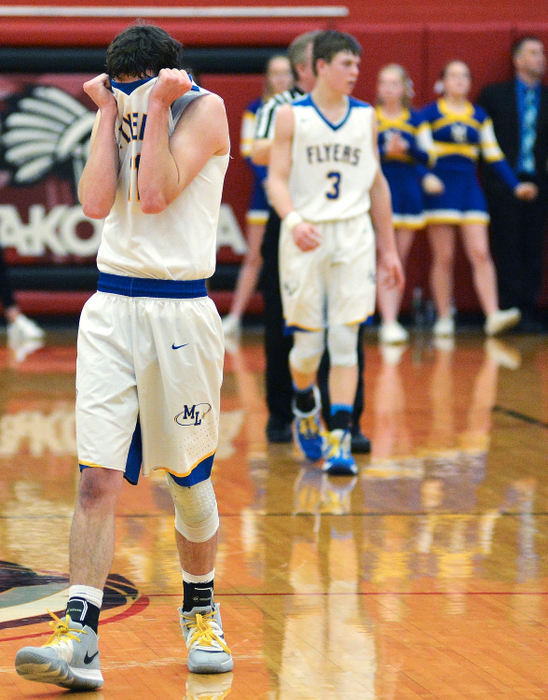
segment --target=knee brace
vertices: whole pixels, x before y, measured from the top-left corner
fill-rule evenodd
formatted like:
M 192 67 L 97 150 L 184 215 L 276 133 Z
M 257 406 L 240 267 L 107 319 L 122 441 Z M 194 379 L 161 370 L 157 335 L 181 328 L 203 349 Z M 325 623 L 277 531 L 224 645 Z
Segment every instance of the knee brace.
M 352 325 L 338 325 L 330 326 L 328 332 L 328 347 L 330 362 L 331 366 L 348 367 L 356 365 L 358 360 L 357 353 L 357 347 L 359 328 L 357 323 Z
M 291 366 L 296 370 L 303 373 L 314 373 L 318 368 L 324 348 L 324 332 L 296 332 L 294 335 L 294 343 L 289 356 Z
M 189 487 L 180 486 L 167 472 L 166 481 L 175 507 L 175 529 L 184 537 L 191 542 L 201 543 L 210 539 L 216 532 L 219 526 L 218 508 L 212 483 L 210 478 Z

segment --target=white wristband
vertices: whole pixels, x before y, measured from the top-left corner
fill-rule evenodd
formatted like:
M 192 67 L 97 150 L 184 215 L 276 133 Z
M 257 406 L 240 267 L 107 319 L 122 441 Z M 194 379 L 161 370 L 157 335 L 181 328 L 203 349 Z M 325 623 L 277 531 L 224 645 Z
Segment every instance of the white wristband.
M 297 211 L 293 210 L 283 219 L 283 223 L 286 228 L 291 232 L 297 225 L 303 222 L 303 219 Z

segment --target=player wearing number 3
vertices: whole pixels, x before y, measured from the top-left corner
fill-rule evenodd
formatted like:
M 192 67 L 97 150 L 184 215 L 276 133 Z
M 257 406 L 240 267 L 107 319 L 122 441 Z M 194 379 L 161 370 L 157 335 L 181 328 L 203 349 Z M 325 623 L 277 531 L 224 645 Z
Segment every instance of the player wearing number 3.
M 379 255 L 380 284 L 403 286 L 403 272 L 396 249 L 391 217 L 390 192 L 379 166 L 375 112 L 372 107 L 350 96 L 358 78 L 361 47 L 351 35 L 332 30 L 318 33 L 313 45 L 313 66 L 318 79 L 312 93 L 278 110 L 269 166 L 268 189 L 272 204 L 282 220 L 280 243 L 280 282 L 285 322 L 295 333 L 290 366 L 295 391 L 294 408 L 298 443 L 306 456 L 313 461 L 324 457 L 323 469 L 328 473 L 355 474 L 357 469 L 350 451 L 350 421 L 357 380 L 357 335 L 359 326 L 374 312 L 376 249 Z M 316 373 L 327 337 L 331 366 L 329 380 L 331 411 L 326 441 L 322 436 Z

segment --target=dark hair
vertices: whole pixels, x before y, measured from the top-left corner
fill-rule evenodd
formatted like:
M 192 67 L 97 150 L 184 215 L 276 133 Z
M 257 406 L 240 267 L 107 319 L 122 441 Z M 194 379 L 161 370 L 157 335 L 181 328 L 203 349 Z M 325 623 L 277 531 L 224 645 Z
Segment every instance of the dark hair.
M 291 43 L 288 48 L 288 57 L 289 57 L 294 80 L 297 81 L 299 77 L 295 66 L 304 64 L 306 61 L 306 52 L 309 44 L 312 44 L 318 34 L 322 32 L 315 30 L 297 36 Z
M 116 36 L 107 49 L 106 60 L 106 70 L 110 77 L 115 79 L 121 76 L 130 76 L 140 79 L 152 75 L 157 75 L 162 68 L 181 68 L 183 45 L 158 26 L 138 24 L 126 29 Z
M 532 41 L 542 43 L 542 40 L 538 36 L 532 35 L 528 35 L 517 38 L 513 43 L 511 50 L 511 55 L 514 59 L 520 52 L 522 48 L 524 43 L 528 41 Z
M 357 56 L 361 56 L 362 48 L 356 39 L 350 34 L 334 30 L 327 30 L 319 33 L 314 40 L 313 49 L 313 67 L 315 75 L 316 73 L 316 64 L 318 59 L 322 59 L 329 63 L 337 53 L 343 51 L 348 52 Z

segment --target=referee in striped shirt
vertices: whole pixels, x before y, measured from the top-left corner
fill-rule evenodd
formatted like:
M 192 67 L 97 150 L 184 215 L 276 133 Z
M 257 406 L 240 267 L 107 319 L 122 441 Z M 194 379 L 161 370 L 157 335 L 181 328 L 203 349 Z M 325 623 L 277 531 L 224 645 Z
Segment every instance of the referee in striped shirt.
M 293 414 L 292 407 L 293 389 L 289 366 L 289 355 L 293 340 L 291 335 L 284 335 L 284 325 L 279 283 L 278 250 L 280 220 L 273 208 L 269 206 L 269 216 L 265 229 L 261 251 L 263 259 L 261 286 L 264 304 L 266 372 L 266 397 L 269 416 L 266 431 L 268 441 L 272 443 L 292 442 L 292 426 Z M 293 87 L 274 96 L 260 108 L 257 114 L 254 141 L 251 153 L 253 163 L 268 166 L 276 113 L 281 105 L 291 102 L 312 90 L 316 81 L 312 63 L 312 51 L 314 39 L 321 32 L 313 31 L 298 36 L 290 45 L 288 51 L 295 82 Z M 361 433 L 359 422 L 364 406 L 363 361 L 362 333 L 360 333 L 358 347 L 359 377 L 353 413 L 352 452 L 363 453 L 370 451 L 370 441 Z M 323 356 L 318 375 L 320 389 L 322 396 L 322 411 L 326 422 L 330 412 L 328 385 L 329 358 L 327 352 Z
M 282 92 L 275 95 L 263 105 L 260 108 L 257 113 L 253 147 L 252 148 L 252 159 L 255 164 L 267 166 L 269 161 L 270 147 L 274 132 L 274 123 L 276 114 L 279 107 L 284 104 L 292 102 L 306 93 L 299 85 L 301 83 L 297 82 L 294 86 Z M 314 35 L 317 32 L 311 32 L 302 36 Z M 314 83 L 316 76 L 312 76 Z

